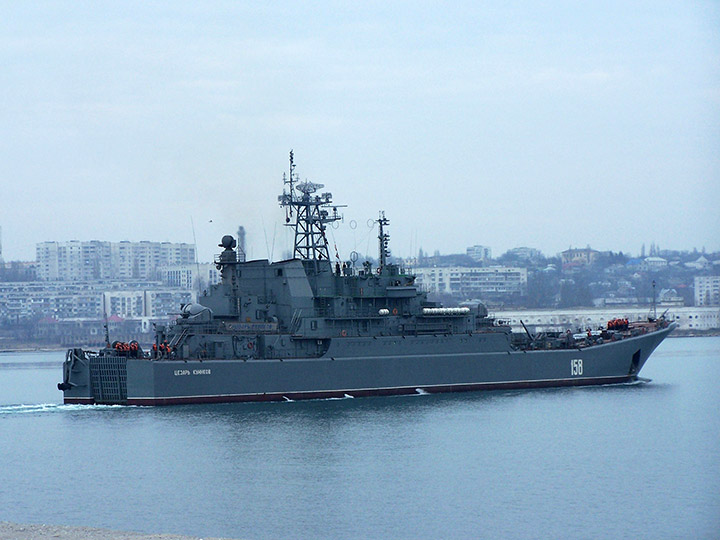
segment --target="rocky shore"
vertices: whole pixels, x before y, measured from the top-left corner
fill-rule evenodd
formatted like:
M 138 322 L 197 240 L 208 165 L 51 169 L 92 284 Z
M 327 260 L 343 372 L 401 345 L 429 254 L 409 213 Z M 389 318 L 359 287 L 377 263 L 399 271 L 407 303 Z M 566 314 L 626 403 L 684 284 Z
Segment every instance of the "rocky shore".
M 75 527 L 50 525 L 20 524 L 1 521 L 0 526 L 0 540 L 224 540 L 216 538 L 188 536 L 169 534 L 145 534 L 133 532 L 128 532 L 86 527 Z

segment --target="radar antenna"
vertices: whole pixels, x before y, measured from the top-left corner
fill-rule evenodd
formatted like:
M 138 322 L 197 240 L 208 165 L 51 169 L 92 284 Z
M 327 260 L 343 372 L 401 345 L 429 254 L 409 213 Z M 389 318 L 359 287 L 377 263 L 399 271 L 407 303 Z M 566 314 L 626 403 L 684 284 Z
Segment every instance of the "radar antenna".
M 318 194 L 314 194 L 325 185 L 307 181 L 301 182 L 295 172 L 294 155 L 291 149 L 289 178 L 283 174 L 284 184 L 289 184 L 289 190 L 283 190 L 283 194 L 278 197 L 279 204 L 286 209 L 286 221 L 285 225 L 293 228 L 295 234 L 293 256 L 303 260 L 330 261 L 328 243 L 325 232 L 327 223 L 335 222 L 342 219 L 342 215 L 338 213 L 338 208 L 345 205 L 332 205 L 332 194 L 328 192 Z M 293 212 L 295 217 L 293 221 Z

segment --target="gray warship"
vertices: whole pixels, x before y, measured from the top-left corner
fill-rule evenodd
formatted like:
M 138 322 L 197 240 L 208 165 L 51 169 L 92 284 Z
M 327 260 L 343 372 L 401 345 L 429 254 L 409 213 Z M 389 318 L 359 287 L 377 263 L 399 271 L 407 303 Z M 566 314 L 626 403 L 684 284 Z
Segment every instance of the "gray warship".
M 138 343 L 109 343 L 99 352 L 74 348 L 67 351 L 60 388 L 67 404 L 169 405 L 174 404 L 311 399 L 626 383 L 635 381 L 650 354 L 676 326 L 660 317 L 641 322 L 613 321 L 606 328 L 585 334 L 513 332 L 510 326 L 489 316 L 486 307 L 446 307 L 429 301 L 411 273 L 389 259 L 389 221 L 382 211 L 375 222 L 378 230 L 378 264 L 358 263 L 354 252 L 350 261 L 332 260 L 325 230 L 342 217 L 329 192 L 318 192 L 325 186 L 298 179 L 291 151 L 289 174 L 283 175 L 284 189 L 278 200 L 286 212 L 286 224 L 294 230 L 293 259 L 241 261 L 234 237 L 224 236 L 219 247 L 224 248 L 215 261 L 222 280 L 198 298 L 198 303 L 183 306 L 174 323 L 156 326 L 154 343 L 145 352 Z

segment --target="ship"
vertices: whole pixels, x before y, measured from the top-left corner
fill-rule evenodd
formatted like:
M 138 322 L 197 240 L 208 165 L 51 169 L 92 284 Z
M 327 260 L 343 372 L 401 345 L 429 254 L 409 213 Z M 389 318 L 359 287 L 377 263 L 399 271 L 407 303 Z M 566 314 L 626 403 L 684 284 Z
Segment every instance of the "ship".
M 353 251 L 348 260 L 341 260 L 336 250 L 332 258 L 326 230 L 344 218 L 322 184 L 300 181 L 291 151 L 289 171 L 283 174 L 283 191 L 277 200 L 285 212 L 285 224 L 295 232 L 292 258 L 283 261 L 246 260 L 233 236 L 225 235 L 218 246 L 223 250 L 214 258 L 221 278 L 193 303 L 182 306 L 174 322 L 155 325 L 154 342 L 143 349 L 138 342 L 111 343 L 106 331 L 106 346 L 98 351 L 69 348 L 64 361 L 62 382 L 58 384 L 66 404 L 162 405 L 254 401 L 277 401 L 509 389 L 634 383 L 649 356 L 676 326 L 662 316 L 640 321 L 615 320 L 599 330 L 533 333 L 515 331 L 505 322 L 492 317 L 483 303 L 470 307 L 446 307 L 430 300 L 410 270 L 392 261 L 389 248 L 389 220 L 382 211 L 371 224 L 378 232 L 378 260 L 358 262 L 359 254 Z

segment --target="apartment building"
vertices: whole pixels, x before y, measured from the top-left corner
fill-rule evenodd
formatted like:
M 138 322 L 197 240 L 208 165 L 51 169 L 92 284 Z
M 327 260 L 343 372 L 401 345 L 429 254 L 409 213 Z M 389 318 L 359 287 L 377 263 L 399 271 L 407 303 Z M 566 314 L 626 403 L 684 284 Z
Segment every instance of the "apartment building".
M 66 242 L 44 242 L 36 244 L 37 271 L 38 279 L 45 281 L 81 281 L 114 279 L 118 280 L 135 279 L 153 280 L 158 279 L 158 269 L 162 266 L 191 264 L 195 262 L 195 246 L 187 243 L 153 242 L 145 241 L 140 242 L 68 241 Z
M 696 276 L 694 279 L 694 300 L 695 306 L 720 306 L 720 276 Z
M 485 299 L 499 299 L 510 296 L 527 294 L 527 269 L 523 268 L 494 266 L 495 267 L 425 267 L 415 268 L 411 271 L 417 276 L 417 283 L 426 291 L 432 293 L 449 294 L 464 299 L 476 298 Z
M 162 282 L 169 286 L 182 288 L 195 291 L 204 290 L 211 286 L 220 282 L 221 276 L 219 271 L 214 263 L 201 263 L 195 264 L 164 266 L 159 268 L 159 277 Z
M 140 317 L 166 317 L 178 312 L 181 304 L 196 301 L 196 294 L 189 290 L 176 287 L 168 287 L 159 282 L 124 281 L 78 282 L 12 282 L 0 283 L 0 321 L 19 322 L 45 317 L 60 319 L 71 318 L 101 318 L 105 316 L 118 316 L 123 318 Z

